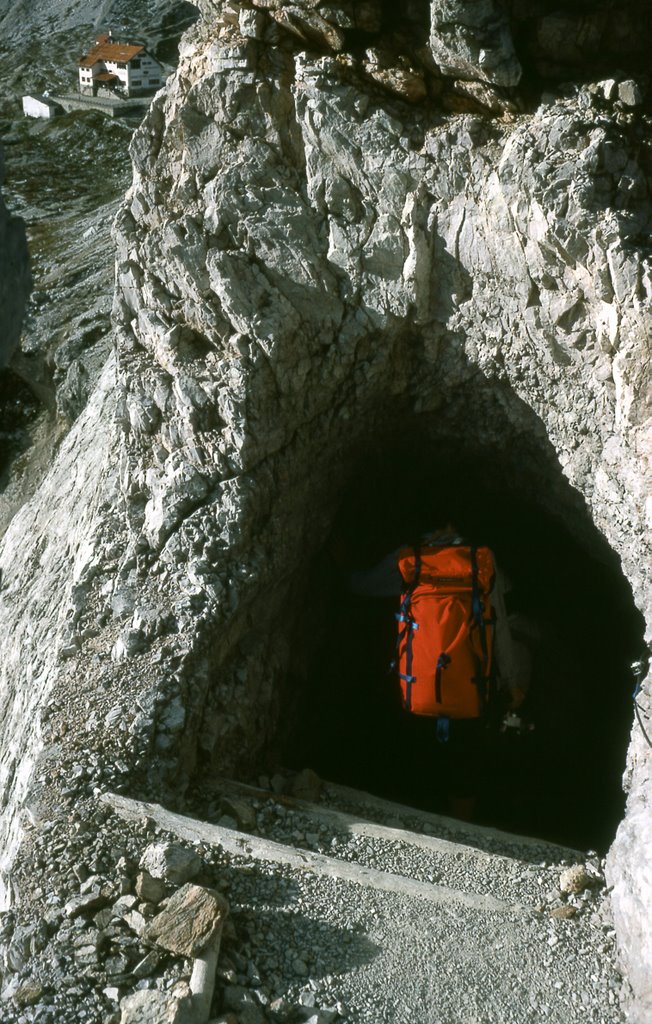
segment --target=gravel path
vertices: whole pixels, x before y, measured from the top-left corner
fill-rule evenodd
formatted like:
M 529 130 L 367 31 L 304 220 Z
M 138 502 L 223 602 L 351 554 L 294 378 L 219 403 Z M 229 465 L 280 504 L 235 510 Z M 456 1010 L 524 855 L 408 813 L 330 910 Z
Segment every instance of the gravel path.
M 236 920 L 250 916 L 250 941 L 245 951 L 272 996 L 281 994 L 291 1006 L 301 1002 L 303 993 L 315 992 L 317 1006 L 338 1008 L 349 1022 L 408 1024 L 489 1024 L 546 1020 L 566 1024 L 577 1021 L 624 1021 L 617 1005 L 620 979 L 611 962 L 611 943 L 590 917 L 562 921 L 540 916 L 481 913 L 455 905 L 445 908 L 331 879 L 316 879 L 291 873 L 280 879 L 274 866 L 244 862 L 228 867 L 228 893 Z
M 227 950 L 220 967 L 224 1009 L 236 1012 L 240 1024 L 263 1024 L 264 1020 L 362 1024 L 483 1024 L 544 1021 L 566 1024 L 589 1021 L 612 1024 L 626 1020 L 620 1004 L 625 988 L 615 964 L 614 937 L 597 857 L 584 858 L 551 845 L 503 835 L 504 853 L 489 852 L 481 846 L 500 846 L 501 833 L 459 825 L 465 844 L 455 843 L 443 835 L 427 836 L 421 812 L 413 812 L 413 824 L 422 823 L 421 832 L 402 832 L 401 839 L 362 835 L 320 820 L 320 810 L 289 808 L 270 797 L 247 801 L 248 810 L 255 813 L 257 840 L 235 832 L 227 815 L 215 826 L 166 812 L 154 805 L 140 805 L 161 829 L 194 844 L 221 879 L 220 885 L 230 901 L 239 944 Z M 371 868 L 442 887 L 436 898 L 416 898 L 338 877 L 314 874 L 307 863 L 302 868 L 265 859 L 264 839 L 332 858 L 335 873 L 339 864 Z M 560 876 L 572 863 L 582 863 L 586 888 L 576 894 L 561 892 Z M 466 893 L 500 898 L 505 909 L 481 908 L 468 904 Z M 391 830 L 401 823 L 399 814 L 367 806 L 368 815 L 392 820 Z M 359 814 L 352 819 L 362 831 L 369 823 Z M 441 833 L 457 827 L 447 819 L 441 819 Z M 234 841 L 254 852 L 234 853 Z

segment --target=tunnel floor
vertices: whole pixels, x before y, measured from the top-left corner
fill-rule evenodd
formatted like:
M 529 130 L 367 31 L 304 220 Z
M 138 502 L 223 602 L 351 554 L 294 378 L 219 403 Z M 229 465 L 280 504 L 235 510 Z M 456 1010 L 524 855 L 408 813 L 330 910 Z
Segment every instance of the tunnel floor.
M 487 751 L 478 785 L 474 821 L 602 853 L 608 848 L 624 810 L 622 777 L 633 716 L 631 662 L 641 653 L 643 625 L 616 559 L 596 530 L 594 546 L 579 545 L 560 519 L 513 492 L 506 498 L 483 501 L 462 525 L 465 536 L 490 546 L 513 587 L 507 598 L 536 625 L 537 638 L 532 648 L 533 673 L 523 717 L 529 728 L 519 735 L 495 725 L 487 731 Z M 370 566 L 415 534 L 415 515 L 401 523 L 401 511 L 379 517 L 377 508 L 389 508 L 371 472 L 355 497 L 346 497 L 332 537 L 315 562 L 308 590 L 315 597 L 299 625 L 299 633 L 315 636 L 302 668 L 293 677 L 294 722 L 278 755 L 289 768 L 311 767 L 325 778 L 437 813 L 447 813 L 446 789 L 430 734 L 401 710 L 397 677 L 388 669 L 394 653 L 397 598 L 363 598 L 350 592 L 350 570 Z M 430 494 L 419 511 L 424 530 L 437 503 Z M 374 494 L 374 514 L 360 515 L 360 507 Z M 467 501 L 458 484 L 457 497 Z

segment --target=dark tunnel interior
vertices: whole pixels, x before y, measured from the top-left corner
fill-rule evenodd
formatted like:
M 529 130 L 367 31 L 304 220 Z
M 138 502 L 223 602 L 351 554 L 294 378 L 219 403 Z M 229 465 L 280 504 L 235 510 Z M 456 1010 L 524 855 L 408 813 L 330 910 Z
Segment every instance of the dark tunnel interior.
M 446 788 L 431 741 L 401 708 L 397 678 L 389 668 L 395 650 L 397 598 L 362 597 L 350 591 L 350 572 L 373 565 L 389 553 L 445 520 L 452 520 L 467 539 L 490 546 L 508 583 L 507 610 L 530 624 L 531 683 L 522 715 L 523 731 L 500 729 L 504 709 L 498 707 L 488 731 L 485 765 L 478 782 L 474 821 L 512 831 L 533 835 L 585 849 L 606 850 L 624 813 L 622 776 L 633 715 L 631 663 L 642 649 L 643 621 L 616 558 L 556 463 L 533 449 L 514 452 L 514 446 L 441 455 L 445 445 L 424 442 L 413 451 L 379 441 L 360 456 L 342 493 L 332 533 L 311 567 L 306 604 L 297 627 L 292 684 L 295 705 L 280 756 L 289 768 L 311 767 L 324 778 L 431 811 L 447 813 Z

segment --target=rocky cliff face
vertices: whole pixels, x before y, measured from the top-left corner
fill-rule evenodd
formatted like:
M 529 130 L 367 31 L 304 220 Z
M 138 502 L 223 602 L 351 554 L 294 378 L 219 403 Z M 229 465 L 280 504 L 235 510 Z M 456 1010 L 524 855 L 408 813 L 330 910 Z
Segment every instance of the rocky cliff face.
M 61 1 L 55 4 L 0 4 L 0 137 L 6 160 L 5 197 L 10 210 L 26 224 L 34 282 L 21 340 L 0 379 L 0 531 L 4 530 L 17 508 L 31 496 L 51 462 L 53 452 L 90 397 L 112 347 L 110 316 L 114 275 L 111 228 L 118 204 L 132 178 L 127 146 L 137 123 L 129 118 L 108 119 L 95 111 L 84 111 L 47 121 L 22 115 L 21 97 L 28 92 L 67 92 L 76 86 L 76 59 L 99 29 L 115 28 L 143 40 L 165 62 L 176 60 L 176 44 L 183 28 L 197 19 L 198 11 L 189 4 L 172 0 L 139 0 L 134 4 Z M 12 285 L 7 293 L 17 308 L 24 297 Z
M 564 16 L 522 5 L 474 4 L 472 25 L 452 3 L 407 4 L 407 34 L 382 4 L 206 3 L 201 21 L 184 39 L 178 73 L 157 98 L 133 142 L 134 182 L 117 219 L 116 368 L 108 364 L 99 390 L 74 427 L 39 495 L 14 520 L 2 544 L 0 614 L 8 642 L 1 680 L 5 739 L 0 754 L 4 801 L 2 844 L 5 875 L 15 866 L 27 812 L 33 823 L 55 816 L 52 793 L 81 802 L 101 785 L 168 799 L 200 769 L 247 770 L 273 742 L 291 697 L 289 680 L 312 563 L 331 534 L 343 488 L 370 455 L 406 445 L 421 447 L 426 464 L 453 450 L 458 466 L 485 465 L 478 486 L 488 502 L 532 496 L 588 550 L 608 541 L 649 624 L 650 407 L 649 402 L 651 270 L 648 251 L 652 157 L 635 47 L 629 69 L 617 76 L 598 39 L 618 43 L 609 5 Z M 628 811 L 609 858 L 622 954 L 637 996 L 638 1020 L 650 1015 L 652 951 L 641 908 L 650 908 L 650 751 L 635 725 L 627 763 Z M 585 84 L 552 90 L 575 60 Z M 74 722 L 83 678 L 84 723 Z

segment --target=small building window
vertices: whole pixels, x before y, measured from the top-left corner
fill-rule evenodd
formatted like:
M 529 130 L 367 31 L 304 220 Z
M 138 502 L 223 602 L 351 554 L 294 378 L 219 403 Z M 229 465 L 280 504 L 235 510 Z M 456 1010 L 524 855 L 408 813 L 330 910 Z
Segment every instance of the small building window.
M 141 65 L 141 61 L 139 58 L 135 58 L 131 60 L 130 65 L 133 70 L 140 69 Z

